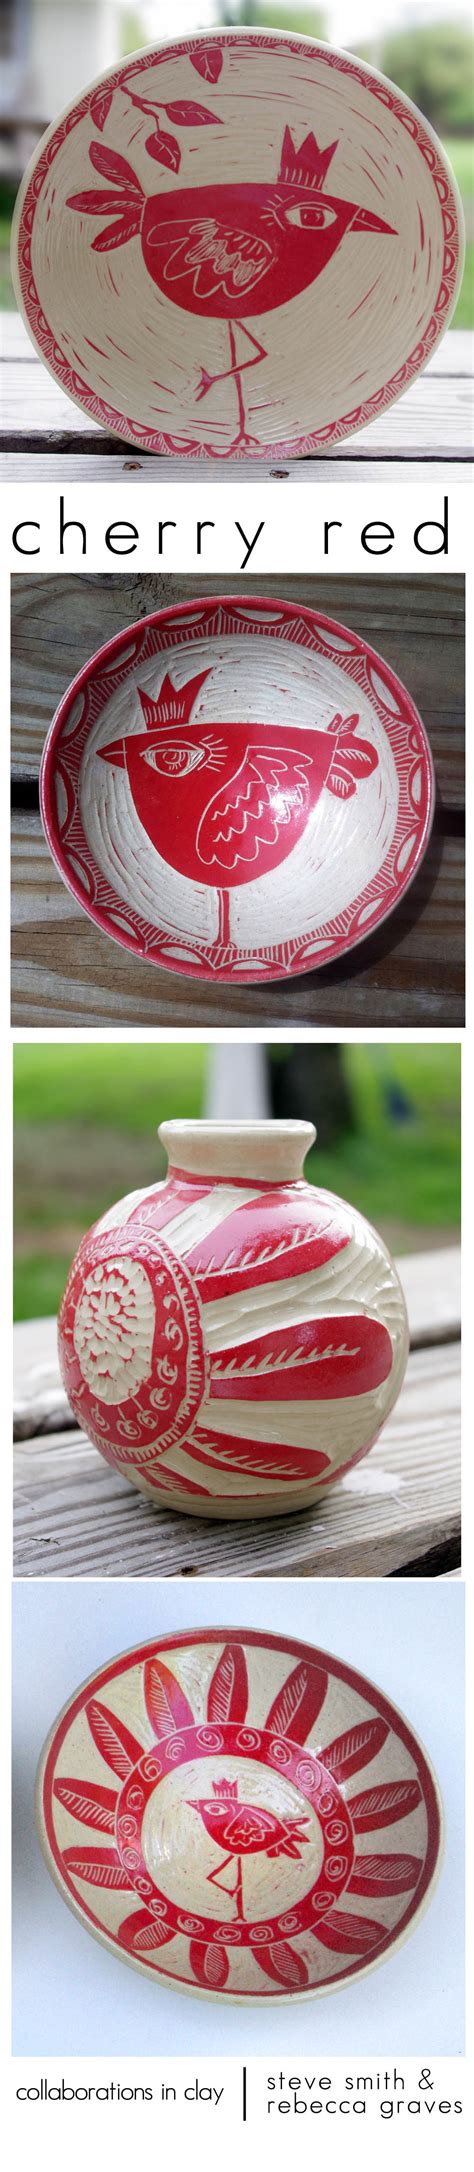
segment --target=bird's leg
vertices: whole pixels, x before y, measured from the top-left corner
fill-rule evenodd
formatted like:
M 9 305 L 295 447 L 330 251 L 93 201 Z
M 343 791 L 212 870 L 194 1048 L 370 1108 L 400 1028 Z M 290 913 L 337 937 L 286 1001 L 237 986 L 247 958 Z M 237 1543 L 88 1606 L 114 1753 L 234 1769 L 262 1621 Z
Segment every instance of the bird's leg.
M 218 889 L 216 893 L 218 906 L 218 934 L 217 939 L 220 944 L 227 944 L 230 940 L 230 902 L 229 891 L 225 889 Z
M 222 1883 L 222 1874 L 234 1859 L 233 1853 L 229 1853 L 223 1860 L 214 1872 L 208 1873 L 208 1882 L 213 1883 L 227 1893 L 232 1897 L 236 1889 L 234 1886 L 230 1887 Z
M 242 1861 L 241 1857 L 237 1857 L 237 1878 L 235 1890 L 236 1906 L 236 1917 L 242 1921 L 244 1913 L 243 1904 L 243 1884 Z
M 210 373 L 203 366 L 200 375 L 196 399 L 201 400 L 210 388 L 233 377 L 237 384 L 243 372 L 256 366 L 260 360 L 266 358 L 266 350 L 262 345 L 240 320 L 236 320 L 236 326 L 230 319 L 229 324 L 229 334 L 231 357 L 231 365 L 220 373 Z M 247 360 L 237 362 L 235 332 L 237 327 L 246 338 L 254 351 Z M 241 425 L 245 423 L 245 413 L 240 413 L 239 418 Z
M 241 1857 L 234 1858 L 233 1854 L 228 1854 L 215 1872 L 208 1874 L 208 1882 L 213 1883 L 236 1901 L 236 1915 L 239 1919 L 243 1918 L 243 1884 L 242 1861 Z M 227 1886 L 222 1880 L 222 1874 L 233 1860 L 237 1860 L 237 1874 L 235 1886 Z

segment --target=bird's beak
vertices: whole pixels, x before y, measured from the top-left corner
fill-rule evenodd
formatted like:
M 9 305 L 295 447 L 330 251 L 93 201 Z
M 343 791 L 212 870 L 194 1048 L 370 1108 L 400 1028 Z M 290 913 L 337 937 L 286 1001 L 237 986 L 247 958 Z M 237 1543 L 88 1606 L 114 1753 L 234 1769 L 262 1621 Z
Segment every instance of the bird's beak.
M 392 228 L 376 214 L 363 208 L 356 208 L 354 217 L 351 222 L 351 231 L 377 232 L 394 235 L 398 231 Z
M 123 738 L 109 743 L 97 750 L 100 758 L 116 766 L 126 768 L 126 757 L 125 742 Z

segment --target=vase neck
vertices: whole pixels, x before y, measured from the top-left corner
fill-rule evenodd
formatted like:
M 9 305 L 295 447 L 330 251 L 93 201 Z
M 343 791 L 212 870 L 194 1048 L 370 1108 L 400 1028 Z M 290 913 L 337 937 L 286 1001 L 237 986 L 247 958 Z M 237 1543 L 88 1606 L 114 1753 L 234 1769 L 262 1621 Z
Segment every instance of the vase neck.
M 159 1125 L 159 1136 L 169 1157 L 170 1169 L 178 1169 L 193 1176 L 274 1183 L 293 1181 L 301 1177 L 305 1156 L 316 1137 L 314 1125 L 304 1122 L 244 1121 L 240 1122 L 170 1121 Z

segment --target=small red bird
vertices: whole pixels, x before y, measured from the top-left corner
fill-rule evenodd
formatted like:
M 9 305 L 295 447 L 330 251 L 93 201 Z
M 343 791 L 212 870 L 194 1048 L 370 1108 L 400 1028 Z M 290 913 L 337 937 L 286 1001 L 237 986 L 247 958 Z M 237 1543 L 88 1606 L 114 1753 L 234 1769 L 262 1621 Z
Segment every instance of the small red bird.
M 191 711 L 209 672 L 205 670 L 177 690 L 167 673 L 156 700 L 138 688 L 146 729 L 143 733 L 130 732 L 98 748 L 99 759 L 126 770 L 138 818 L 156 850 L 178 873 L 218 889 L 220 908 L 220 939 L 228 939 L 229 889 L 273 870 L 294 848 L 325 786 L 343 801 L 377 768 L 378 756 L 370 742 L 357 735 L 358 715 L 335 715 L 327 727 L 315 730 L 289 723 L 287 732 L 276 726 L 272 741 L 261 725 L 236 722 L 190 723 Z
M 203 398 L 215 383 L 234 379 L 239 402 L 239 434 L 230 450 L 248 442 L 241 375 L 267 357 L 265 347 L 242 323 L 242 314 L 260 316 L 293 300 L 318 278 L 349 231 L 390 235 L 395 231 L 375 213 L 341 197 L 324 193 L 327 171 L 339 145 L 335 142 L 322 151 L 310 131 L 297 151 L 289 127 L 285 127 L 277 183 L 242 181 L 169 190 L 147 197 L 133 169 L 122 155 L 93 140 L 88 150 L 92 165 L 111 185 L 108 191 L 83 191 L 67 200 L 70 209 L 96 217 L 117 213 L 113 224 L 102 229 L 91 245 L 98 252 L 113 250 L 139 235 L 146 269 L 162 293 L 184 310 L 203 317 L 229 320 L 230 367 L 214 374 L 201 370 L 196 397 Z M 245 360 L 237 360 L 236 330 L 243 334 L 253 351 Z
M 238 1796 L 238 1783 L 224 1779 L 213 1783 L 213 1796 L 189 1802 L 189 1806 L 199 1814 L 210 1838 L 224 1853 L 224 1859 L 215 1871 L 208 1874 L 208 1881 L 217 1885 L 222 1885 L 222 1873 L 235 1858 L 238 1866 L 236 1886 L 232 1889 L 224 1885 L 223 1890 L 237 1896 L 237 1913 L 242 1917 L 242 1857 L 260 1853 L 273 1860 L 282 1857 L 300 1861 L 300 1847 L 308 1842 L 309 1835 L 301 1829 L 309 1820 L 301 1816 L 282 1818 L 255 1805 L 240 1800 Z

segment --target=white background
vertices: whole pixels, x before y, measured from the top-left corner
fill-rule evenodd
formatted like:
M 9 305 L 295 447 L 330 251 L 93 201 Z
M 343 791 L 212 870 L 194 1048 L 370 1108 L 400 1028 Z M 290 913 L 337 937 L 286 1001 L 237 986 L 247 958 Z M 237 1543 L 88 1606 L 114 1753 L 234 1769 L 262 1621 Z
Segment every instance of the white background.
M 402 1580 L 349 1583 L 196 1582 L 190 1588 L 177 1583 L 17 1583 L 14 1589 L 14 1805 L 15 1903 L 14 2052 L 33 2055 L 210 2055 L 267 2056 L 271 2064 L 286 2056 L 383 2055 L 395 2045 L 397 2058 L 463 2052 L 463 1590 L 461 1584 Z M 94 1940 L 65 1907 L 44 1865 L 33 1827 L 34 1772 L 44 1737 L 64 1702 L 86 1677 L 112 1655 L 140 1641 L 183 1628 L 208 1625 L 261 1627 L 323 1645 L 374 1679 L 405 1713 L 431 1757 L 441 1786 L 447 1821 L 447 1847 L 440 1883 L 426 1915 L 398 1952 L 362 1981 L 324 1999 L 257 2010 L 220 2005 L 163 1989 L 114 1958 Z

